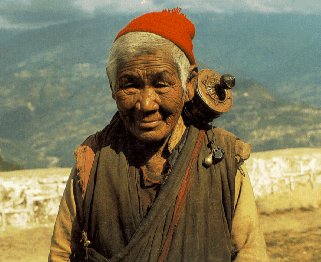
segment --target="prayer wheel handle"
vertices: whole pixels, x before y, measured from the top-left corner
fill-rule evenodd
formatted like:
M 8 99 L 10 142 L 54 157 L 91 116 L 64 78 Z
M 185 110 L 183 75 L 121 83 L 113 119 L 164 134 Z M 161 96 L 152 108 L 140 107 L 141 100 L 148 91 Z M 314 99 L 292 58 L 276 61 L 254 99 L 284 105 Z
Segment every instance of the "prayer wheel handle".
M 183 111 L 183 116 L 185 120 L 189 123 L 196 125 L 206 125 L 211 122 L 222 114 L 229 111 L 231 108 L 233 103 L 232 98 L 232 89 L 235 85 L 235 77 L 230 74 L 224 74 L 222 75 L 217 72 L 213 70 L 208 69 L 204 69 L 198 72 L 198 78 L 195 85 L 195 94 L 193 99 L 185 104 Z
M 220 79 L 220 84 L 222 87 L 222 88 L 226 89 L 230 89 L 235 86 L 235 77 L 233 75 L 229 74 L 223 74 Z

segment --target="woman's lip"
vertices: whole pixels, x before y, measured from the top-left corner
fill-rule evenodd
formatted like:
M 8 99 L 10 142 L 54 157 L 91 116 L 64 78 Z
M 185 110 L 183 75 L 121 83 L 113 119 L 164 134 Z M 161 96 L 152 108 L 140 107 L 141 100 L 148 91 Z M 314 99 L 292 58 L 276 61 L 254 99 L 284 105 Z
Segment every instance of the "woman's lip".
M 138 120 L 138 122 L 148 123 L 160 121 L 160 119 L 142 119 Z
M 147 121 L 145 120 L 141 120 L 137 121 L 138 126 L 142 128 L 153 128 L 157 126 L 159 124 L 160 120 Z

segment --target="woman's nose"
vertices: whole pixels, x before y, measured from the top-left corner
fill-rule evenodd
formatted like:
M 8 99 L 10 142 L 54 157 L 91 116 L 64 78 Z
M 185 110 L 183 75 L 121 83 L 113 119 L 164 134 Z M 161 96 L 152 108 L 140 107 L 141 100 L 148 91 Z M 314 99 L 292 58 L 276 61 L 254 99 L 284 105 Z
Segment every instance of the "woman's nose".
M 156 93 L 152 87 L 146 87 L 140 90 L 140 96 L 136 104 L 136 109 L 145 112 L 159 110 L 158 97 Z

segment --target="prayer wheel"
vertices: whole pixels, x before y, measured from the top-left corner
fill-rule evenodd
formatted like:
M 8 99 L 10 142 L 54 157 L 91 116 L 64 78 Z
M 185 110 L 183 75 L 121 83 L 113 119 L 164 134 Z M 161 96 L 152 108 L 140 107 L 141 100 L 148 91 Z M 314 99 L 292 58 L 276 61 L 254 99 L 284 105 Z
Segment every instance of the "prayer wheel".
M 232 96 L 232 92 L 231 88 L 235 85 L 235 77 L 229 74 L 225 74 L 221 75 L 217 72 L 209 69 L 203 69 L 198 73 L 198 77 L 195 86 L 195 91 L 194 98 L 190 101 L 185 104 L 183 111 L 184 119 L 193 124 L 203 125 L 211 122 L 222 114 L 229 111 L 231 108 L 233 103 Z

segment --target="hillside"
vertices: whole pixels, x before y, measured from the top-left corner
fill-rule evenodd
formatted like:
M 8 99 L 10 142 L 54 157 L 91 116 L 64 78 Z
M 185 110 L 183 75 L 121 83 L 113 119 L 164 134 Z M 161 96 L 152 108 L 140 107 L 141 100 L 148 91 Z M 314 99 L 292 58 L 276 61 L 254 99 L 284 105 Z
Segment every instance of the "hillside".
M 292 14 L 272 14 L 268 15 L 249 13 L 228 14 L 206 13 L 191 13 L 187 15 L 194 21 L 197 29 L 194 41 L 194 52 L 198 61 L 224 72 L 230 72 L 241 78 L 255 79 L 267 87 L 279 92 L 280 96 L 286 94 L 287 98 L 310 103 L 316 106 L 320 106 L 320 94 L 318 90 L 320 79 L 321 34 L 319 27 L 321 20 L 320 16 Z M 0 43 L 1 53 L 0 69 L 3 74 L 2 80 L 6 82 L 16 73 L 27 71 L 34 73 L 39 69 L 54 68 L 60 77 L 69 73 L 72 66 L 78 63 L 89 63 L 97 66 L 98 72 L 103 72 L 106 54 L 115 35 L 121 27 L 136 15 L 98 15 L 92 18 L 82 19 L 38 29 L 22 31 L 12 30 L 0 30 L 1 39 Z M 306 96 L 296 96 L 299 91 L 305 92 Z
M 73 149 L 90 134 L 104 127 L 116 110 L 105 75 L 105 57 L 115 34 L 128 20 L 128 16 L 117 16 L 108 15 L 26 31 L 2 31 L 0 45 L 1 54 L 0 67 L 1 72 L 0 85 L 0 148 L 4 161 L 17 163 L 24 168 L 71 166 L 73 161 Z M 318 28 L 320 17 L 288 16 L 268 15 L 264 16 L 239 14 L 234 16 L 206 14 L 201 15 L 190 14 L 198 29 L 194 44 L 196 56 L 202 65 L 207 65 L 220 71 L 234 73 L 238 79 L 234 92 L 234 106 L 232 111 L 214 123 L 236 133 L 240 137 L 253 144 L 256 151 L 288 147 L 316 147 L 321 145 L 320 126 L 320 92 L 315 91 L 319 89 L 318 60 L 320 41 Z M 256 26 L 263 30 L 255 30 Z
M 17 170 L 22 169 L 22 167 L 15 163 L 14 163 L 4 160 L 2 156 L 0 154 L 0 172 L 3 171 Z
M 253 145 L 254 151 L 260 151 L 294 147 L 319 147 L 321 142 L 321 124 L 320 119 L 321 113 L 321 109 L 287 102 L 258 83 L 251 81 L 239 81 L 237 87 L 233 90 L 234 104 L 232 110 L 215 121 L 215 125 L 221 126 L 233 132 Z

